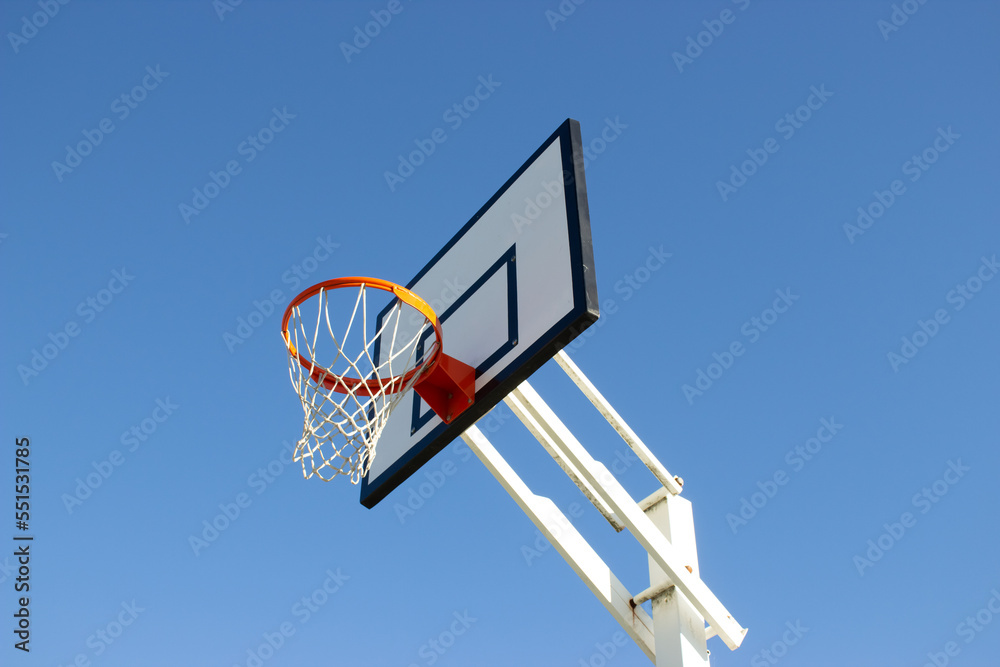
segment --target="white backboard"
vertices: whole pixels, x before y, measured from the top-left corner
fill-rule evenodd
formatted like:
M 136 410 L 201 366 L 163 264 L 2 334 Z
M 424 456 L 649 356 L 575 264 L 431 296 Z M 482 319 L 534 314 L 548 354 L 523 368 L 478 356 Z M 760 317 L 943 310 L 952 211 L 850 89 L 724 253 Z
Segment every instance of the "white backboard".
M 479 211 L 406 286 L 431 304 L 441 321 L 445 353 L 476 368 L 476 403 L 448 425 L 438 418 L 414 392 L 396 408 L 378 442 L 371 469 L 362 482 L 361 504 L 372 507 L 491 409 L 513 389 L 597 319 L 599 314 L 579 123 L 568 118 Z

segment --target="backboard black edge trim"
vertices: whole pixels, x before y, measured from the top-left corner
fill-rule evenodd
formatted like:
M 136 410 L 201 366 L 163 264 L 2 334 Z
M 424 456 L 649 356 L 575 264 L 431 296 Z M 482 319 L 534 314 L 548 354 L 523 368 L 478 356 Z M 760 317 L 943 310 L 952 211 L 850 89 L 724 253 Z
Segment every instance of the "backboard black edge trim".
M 496 406 L 503 398 L 591 325 L 599 319 L 599 304 L 585 179 L 581 132 L 579 122 L 568 118 L 522 165 L 490 199 L 407 285 L 410 289 L 427 273 L 496 202 L 536 159 L 558 138 L 563 139 L 560 146 L 565 180 L 567 170 L 572 169 L 572 188 L 565 188 L 567 210 L 574 275 L 574 308 L 548 331 L 560 331 L 551 338 L 547 335 L 525 353 L 530 355 L 518 370 L 500 381 L 477 400 L 477 409 L 461 415 L 433 439 L 444 444 L 427 446 L 415 451 L 408 452 L 372 481 L 367 474 L 361 481 L 361 505 L 371 509 L 468 428 Z
M 576 284 L 585 291 L 583 295 L 588 308 L 594 315 L 596 320 L 599 315 L 599 304 L 591 227 L 584 166 L 584 157 L 581 127 L 579 121 L 568 119 L 570 141 L 564 143 L 563 151 L 571 151 L 569 162 L 573 165 L 575 189 L 571 192 L 567 192 L 567 208 L 575 207 L 576 215 L 570 214 L 570 219 L 579 220 L 579 261 L 573 263 L 573 267 L 582 266 L 585 272 L 584 279 Z

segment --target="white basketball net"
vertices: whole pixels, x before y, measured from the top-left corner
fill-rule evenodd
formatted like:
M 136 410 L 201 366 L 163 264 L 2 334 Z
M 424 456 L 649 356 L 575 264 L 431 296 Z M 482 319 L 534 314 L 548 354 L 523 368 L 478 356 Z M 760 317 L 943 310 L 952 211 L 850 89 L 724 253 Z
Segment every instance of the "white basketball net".
M 297 351 L 313 363 L 306 368 L 289 349 L 289 367 L 292 384 L 300 397 L 304 411 L 304 429 L 295 449 L 294 460 L 301 462 L 304 477 L 317 476 L 327 482 L 339 475 L 348 475 L 355 485 L 367 474 L 375 454 L 375 446 L 391 412 L 422 375 L 422 367 L 402 386 L 397 379 L 418 366 L 424 366 L 432 357 L 439 340 L 433 335 L 433 345 L 423 351 L 422 357 L 415 365 L 414 360 L 421 333 L 432 322 L 423 314 L 397 298 L 376 332 L 368 336 L 367 286 L 361 284 L 348 324 L 342 336 L 338 338 L 331 323 L 329 290 L 324 290 L 293 309 L 288 325 L 289 340 Z M 361 351 L 351 358 L 345 351 L 352 329 L 364 340 L 355 345 Z M 315 324 L 306 325 L 299 308 L 317 306 Z M 376 381 L 379 389 L 343 382 L 345 377 Z M 382 363 L 375 362 L 374 344 L 380 340 Z M 404 312 L 418 314 L 408 322 L 400 320 Z M 413 326 L 421 318 L 422 324 Z

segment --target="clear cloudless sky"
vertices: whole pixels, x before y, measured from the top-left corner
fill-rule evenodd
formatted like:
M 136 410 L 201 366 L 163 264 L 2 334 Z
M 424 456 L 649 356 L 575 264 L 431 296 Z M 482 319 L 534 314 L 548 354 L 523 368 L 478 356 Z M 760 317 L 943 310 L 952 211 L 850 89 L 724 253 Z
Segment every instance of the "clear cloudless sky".
M 994 2 L 762 2 L 522 2 L 112 2 L 15 0 L 0 4 L 0 164 L 3 363 L 0 475 L 0 665 L 601 665 L 650 664 L 613 620 L 467 448 L 455 442 L 372 511 L 359 506 L 357 486 L 308 480 L 280 458 L 301 431 L 301 409 L 288 381 L 279 312 L 298 290 L 329 277 L 360 274 L 407 282 L 567 117 L 577 119 L 593 152 L 586 173 L 602 319 L 570 353 L 684 486 L 694 508 L 702 577 L 749 633 L 737 652 L 709 639 L 715 665 L 925 665 L 996 666 L 1000 648 L 1000 540 L 998 534 L 1000 323 L 997 86 L 1000 76 L 1000 9 Z M 632 592 L 648 586 L 646 554 L 628 533 L 615 534 L 509 413 L 492 415 L 490 438 L 532 486 L 568 512 L 580 502 L 579 526 Z M 609 464 L 627 448 L 551 362 L 531 380 L 598 457 Z M 30 548 L 30 654 L 15 649 L 16 567 L 13 536 L 34 535 Z M 15 528 L 15 439 L 30 438 L 30 517 L 27 531 Z M 403 182 L 388 185 L 385 174 L 439 127 L 447 137 Z M 649 471 L 628 459 L 619 479 L 637 500 L 657 489 Z M 444 114 L 475 91 L 482 76 L 496 87 L 459 125 Z M 403 508 L 447 461 L 453 474 L 413 512 Z M 258 149 L 245 141 L 270 126 L 281 129 Z M 654 250 L 671 255 L 656 272 L 643 269 Z M 356 38 L 368 23 L 389 16 L 374 37 Z M 608 122 L 621 129 L 613 142 L 598 142 Z M 240 318 L 261 325 L 237 334 Z

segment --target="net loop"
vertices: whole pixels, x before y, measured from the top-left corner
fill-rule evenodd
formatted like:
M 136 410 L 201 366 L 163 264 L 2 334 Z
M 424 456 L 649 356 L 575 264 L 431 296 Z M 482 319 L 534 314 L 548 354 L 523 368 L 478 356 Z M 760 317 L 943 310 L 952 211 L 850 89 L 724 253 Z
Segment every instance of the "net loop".
M 315 285 L 298 295 L 286 310 L 282 325 L 282 333 L 288 350 L 290 379 L 301 400 L 304 413 L 303 433 L 296 445 L 293 459 L 301 463 L 304 477 L 317 476 L 326 482 L 344 474 L 356 485 L 368 472 L 375 454 L 375 446 L 392 411 L 425 373 L 430 372 L 439 359 L 442 344 L 439 321 L 430 306 L 412 292 L 390 282 L 371 278 L 340 278 Z M 330 295 L 333 290 L 357 287 L 358 292 L 345 329 L 338 336 L 331 318 Z M 375 328 L 369 326 L 369 292 L 372 288 L 393 293 L 395 297 Z M 433 342 L 428 349 L 421 349 L 429 327 L 434 330 Z

